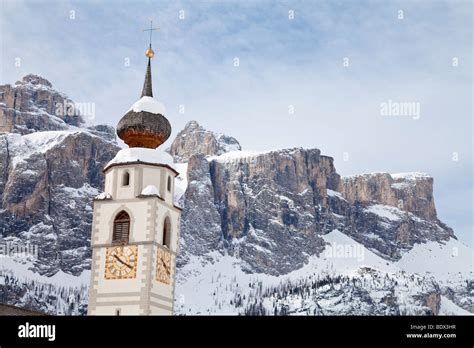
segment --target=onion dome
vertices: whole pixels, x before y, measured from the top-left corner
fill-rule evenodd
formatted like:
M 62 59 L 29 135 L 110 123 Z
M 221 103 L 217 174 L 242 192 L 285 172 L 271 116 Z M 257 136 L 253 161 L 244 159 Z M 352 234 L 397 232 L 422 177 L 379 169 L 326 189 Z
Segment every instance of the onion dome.
M 163 104 L 153 98 L 151 68 L 151 58 L 155 55 L 150 45 L 145 54 L 148 58 L 148 62 L 142 94 L 140 99 L 136 102 L 131 107 L 118 123 L 117 128 L 117 135 L 130 147 L 138 147 L 155 149 L 167 140 L 171 133 L 171 126 L 168 120 L 165 116 L 165 109 Z

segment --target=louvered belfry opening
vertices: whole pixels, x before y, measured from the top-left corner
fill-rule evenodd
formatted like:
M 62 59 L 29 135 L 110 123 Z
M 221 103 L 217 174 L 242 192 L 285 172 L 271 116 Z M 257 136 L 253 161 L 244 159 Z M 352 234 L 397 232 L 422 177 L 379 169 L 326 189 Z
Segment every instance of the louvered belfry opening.
M 127 212 L 123 211 L 119 212 L 121 213 L 118 213 L 114 221 L 114 226 L 112 242 L 115 243 L 119 244 L 124 243 L 128 243 L 129 239 L 130 223 L 130 217 Z

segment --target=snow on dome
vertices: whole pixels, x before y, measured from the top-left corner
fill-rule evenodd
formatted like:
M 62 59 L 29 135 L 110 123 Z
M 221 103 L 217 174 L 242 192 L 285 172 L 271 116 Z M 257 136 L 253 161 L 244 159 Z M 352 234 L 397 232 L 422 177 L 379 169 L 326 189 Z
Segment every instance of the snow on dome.
M 167 165 L 171 167 L 176 170 L 174 165 L 172 156 L 166 152 L 154 149 L 146 148 L 142 148 L 137 147 L 133 148 L 128 148 L 120 150 L 114 158 L 107 164 L 105 168 L 106 168 L 113 164 L 136 162 L 138 161 L 143 162 L 157 164 L 162 164 Z
M 143 111 L 155 114 L 158 114 L 165 115 L 166 112 L 163 103 L 160 102 L 156 100 L 152 97 L 146 96 L 142 96 L 139 100 L 135 102 L 132 106 L 127 112 L 133 111 L 135 112 L 139 112 Z
M 142 190 L 141 195 L 155 195 L 160 196 L 157 187 L 153 185 L 148 185 Z

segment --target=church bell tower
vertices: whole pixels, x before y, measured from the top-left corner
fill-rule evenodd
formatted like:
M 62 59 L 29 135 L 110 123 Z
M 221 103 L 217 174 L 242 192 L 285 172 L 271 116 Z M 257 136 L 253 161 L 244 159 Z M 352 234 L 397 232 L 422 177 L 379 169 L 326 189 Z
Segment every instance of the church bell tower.
M 171 126 L 165 115 L 165 109 L 163 104 L 154 99 L 152 89 L 151 60 L 155 56 L 150 44 L 146 52 L 148 63 L 141 98 L 133 105 L 117 124 L 117 135 L 127 144 L 128 148 L 120 150 L 112 161 L 108 163 L 104 169 L 105 177 L 105 191 L 94 199 L 91 245 L 92 249 L 91 280 L 89 294 L 88 315 L 173 315 L 175 276 L 175 262 L 179 244 L 180 208 L 174 204 L 174 180 L 178 173 L 174 167 L 172 157 L 157 148 L 169 138 L 171 131 Z

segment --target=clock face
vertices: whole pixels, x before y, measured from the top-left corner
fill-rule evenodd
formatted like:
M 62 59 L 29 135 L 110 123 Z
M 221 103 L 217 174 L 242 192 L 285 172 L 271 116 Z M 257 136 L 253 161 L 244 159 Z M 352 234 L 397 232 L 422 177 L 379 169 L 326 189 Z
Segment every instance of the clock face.
M 136 273 L 138 258 L 138 253 L 137 246 L 117 246 L 113 247 L 107 248 L 106 254 L 105 277 L 107 279 L 130 279 L 136 277 Z
M 166 284 L 170 284 L 171 276 L 171 252 L 167 251 L 160 248 L 157 251 L 157 263 L 156 280 L 162 283 Z

